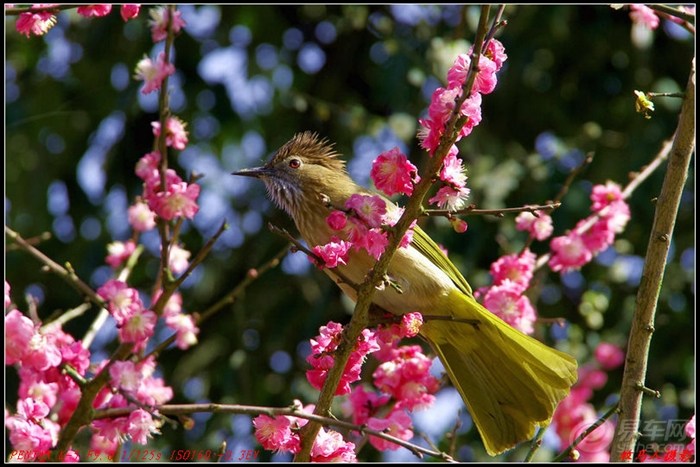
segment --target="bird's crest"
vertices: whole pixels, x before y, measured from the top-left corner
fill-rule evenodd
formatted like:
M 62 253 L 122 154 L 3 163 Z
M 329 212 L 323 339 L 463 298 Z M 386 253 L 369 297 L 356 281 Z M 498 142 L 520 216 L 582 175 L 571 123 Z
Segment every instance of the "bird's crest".
M 273 165 L 291 155 L 295 155 L 305 159 L 307 163 L 311 163 L 321 165 L 333 170 L 343 171 L 345 167 L 345 162 L 339 158 L 339 154 L 328 140 L 320 137 L 315 132 L 306 131 L 295 135 L 279 149 L 269 164 Z

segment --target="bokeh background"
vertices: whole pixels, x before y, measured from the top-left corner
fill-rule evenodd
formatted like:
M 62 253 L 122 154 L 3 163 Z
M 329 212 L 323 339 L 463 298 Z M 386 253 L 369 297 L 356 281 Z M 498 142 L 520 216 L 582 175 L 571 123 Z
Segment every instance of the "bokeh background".
M 283 249 L 286 241 L 267 230 L 267 222 L 293 230 L 292 222 L 266 200 L 262 183 L 228 175 L 234 170 L 259 164 L 297 131 L 314 130 L 335 142 L 356 181 L 369 186 L 370 162 L 382 151 L 398 145 L 419 166 L 425 156 L 416 141 L 417 122 L 457 53 L 465 53 L 473 36 L 480 9 L 470 6 L 323 6 L 179 6 L 187 25 L 174 44 L 176 74 L 170 79 L 171 110 L 189 124 L 190 146 L 171 160 L 180 174 L 203 174 L 199 214 L 183 229 L 184 246 L 195 252 L 225 220 L 230 226 L 207 259 L 183 285 L 184 309 L 203 312 L 257 267 Z M 665 20 L 656 32 L 633 27 L 627 10 L 573 6 L 510 6 L 504 10 L 508 25 L 497 34 L 509 55 L 494 93 L 484 98 L 482 124 L 459 146 L 469 169 L 470 200 L 485 209 L 545 202 L 557 194 L 570 171 L 591 151 L 595 160 L 573 183 L 562 207 L 553 214 L 557 236 L 588 214 L 591 185 L 612 180 L 625 185 L 629 175 L 649 162 L 676 127 L 680 99 L 658 99 L 650 121 L 635 113 L 633 90 L 675 92 L 685 88 L 695 43 L 685 31 Z M 59 13 L 57 25 L 44 37 L 25 38 L 14 30 L 14 17 L 5 18 L 5 223 L 27 238 L 49 231 L 52 235 L 39 248 L 59 263 L 71 262 L 79 276 L 96 288 L 114 274 L 105 263 L 106 243 L 131 236 L 125 211 L 142 188 L 133 166 L 153 145 L 150 122 L 157 120 L 157 93 L 144 96 L 132 76 L 135 65 L 146 54 L 154 58 L 163 45 L 152 46 L 146 6 L 137 19 L 124 24 L 116 11 L 104 18 L 84 19 L 71 10 Z M 304 377 L 308 342 L 329 319 L 347 323 L 352 307 L 331 282 L 299 253 L 286 255 L 280 266 L 258 278 L 238 301 L 201 326 L 200 344 L 185 352 L 172 348 L 160 358 L 160 370 L 181 403 L 206 401 L 287 407 L 295 398 L 311 404 L 317 396 Z M 615 244 L 579 272 L 562 275 L 541 271 L 533 299 L 542 318 L 565 318 L 567 326 L 538 325 L 536 336 L 571 352 L 584 364 L 599 341 L 625 346 L 653 217 L 653 202 L 663 179 L 663 167 L 639 188 L 629 200 L 633 218 Z M 661 390 L 661 400 L 645 400 L 644 417 L 651 420 L 688 419 L 694 412 L 695 330 L 694 161 L 677 222 L 658 309 L 646 386 Z M 421 221 L 476 289 L 489 283 L 488 266 L 501 255 L 519 250 L 526 240 L 512 219 L 469 217 L 469 231 L 457 235 L 443 218 Z M 5 270 L 15 304 L 26 311 L 26 295 L 34 296 L 42 319 L 80 305 L 81 297 L 61 280 L 41 271 L 41 264 L 6 243 Z M 248 416 L 196 415 L 193 430 L 165 428 L 149 447 L 156 449 L 216 449 L 224 439 L 231 450 L 258 449 Z M 417 427 L 446 450 L 445 434 L 461 416 L 457 458 L 468 461 L 488 458 L 455 391 L 445 387 L 432 411 L 415 415 Z M 147 248 L 132 276 L 131 285 L 148 291 L 157 270 L 158 239 L 154 233 L 141 237 Z M 610 373 L 606 386 L 595 393 L 592 403 L 602 411 L 616 400 L 622 368 Z M 105 357 L 114 346 L 115 330 L 105 330 L 93 346 L 93 361 Z M 406 449 L 381 455 L 368 446 L 359 455 L 364 460 L 414 460 Z M 18 384 L 15 369 L 6 368 L 6 407 L 14 408 Z M 96 310 L 65 326 L 77 338 L 83 335 Z M 557 437 L 546 436 L 541 456 L 557 449 Z M 261 460 L 288 460 L 287 456 L 261 452 Z M 501 459 L 522 460 L 523 452 L 516 450 Z M 534 243 L 533 251 L 545 254 L 548 244 Z

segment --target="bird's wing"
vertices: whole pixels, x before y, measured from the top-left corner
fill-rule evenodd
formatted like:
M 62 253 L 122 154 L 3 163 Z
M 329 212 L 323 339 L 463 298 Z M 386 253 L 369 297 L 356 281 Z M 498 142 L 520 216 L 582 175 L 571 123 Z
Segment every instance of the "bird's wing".
M 415 225 L 412 244 L 417 250 L 448 275 L 461 292 L 472 297 L 472 290 L 468 282 L 454 265 L 431 238 L 419 227 Z

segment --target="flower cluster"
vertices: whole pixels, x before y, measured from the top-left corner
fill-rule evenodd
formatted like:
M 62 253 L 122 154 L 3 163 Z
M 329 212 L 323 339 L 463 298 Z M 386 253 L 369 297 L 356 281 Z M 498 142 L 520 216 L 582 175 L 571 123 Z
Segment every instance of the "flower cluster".
M 433 155 L 439 146 L 442 136 L 447 130 L 446 125 L 455 110 L 456 102 L 461 98 L 471 64 L 471 60 L 469 54 L 460 54 L 448 72 L 447 79 L 448 83 L 446 88 L 439 87 L 433 92 L 427 118 L 418 120 L 422 128 L 419 134 L 422 147 Z M 495 88 L 497 81 L 496 73 L 500 70 L 507 57 L 502 44 L 497 39 L 490 39 L 484 52 L 479 58 L 478 69 L 470 95 L 462 103 L 458 113 L 464 122 L 458 130 L 457 141 L 469 135 L 481 120 L 481 111 L 482 95 L 491 93 Z M 429 201 L 441 208 L 454 211 L 462 208 L 470 192 L 466 185 L 466 177 L 463 162 L 458 156 L 458 149 L 453 144 L 444 161 L 440 176 L 443 185 Z M 465 226 L 459 225 L 455 230 L 462 231 L 466 230 Z
M 396 147 L 382 153 L 373 161 L 370 176 L 374 183 L 375 187 L 390 196 L 397 194 L 404 194 L 410 196 L 413 192 L 414 185 L 420 181 L 417 169 L 399 149 L 400 148 Z
M 536 256 L 528 248 L 521 253 L 508 255 L 500 258 L 491 265 L 490 272 L 494 283 L 489 287 L 479 289 L 474 295 L 480 298 L 487 309 L 501 318 L 507 323 L 524 333 L 531 335 L 534 331 L 533 325 L 537 318 L 535 310 L 529 299 L 524 293 L 528 288 L 534 273 Z
M 164 404 L 173 398 L 173 390 L 165 384 L 161 378 L 153 376 L 156 366 L 155 360 L 151 357 L 140 362 L 126 361 L 116 361 L 108 369 L 110 380 L 110 387 L 104 387 L 98 395 L 94 403 L 96 409 L 115 409 L 133 407 L 129 400 L 133 400 L 144 407 Z M 149 438 L 154 434 L 160 434 L 159 429 L 162 422 L 155 414 L 139 408 L 132 411 L 126 416 L 94 420 L 91 424 L 93 435 L 91 439 L 91 449 L 104 453 L 109 456 L 114 455 L 121 441 L 125 440 L 127 436 L 139 444 L 147 444 Z
M 344 412 L 351 417 L 354 424 L 367 426 L 368 428 L 383 432 L 406 441 L 413 437 L 412 420 L 408 412 L 429 408 L 435 401 L 435 395 L 441 383 L 430 372 L 432 360 L 423 353 L 421 347 L 416 345 L 399 345 L 401 338 L 416 336 L 423 322 L 420 313 L 409 313 L 402 316 L 402 323 L 379 327 L 376 334 L 381 349 L 372 355 L 379 361 L 379 365 L 372 375 L 373 391 L 362 385 L 355 386 L 343 405 Z M 400 447 L 396 444 L 378 437 L 370 437 L 369 442 L 378 450 L 394 450 Z
M 154 63 L 149 57 L 144 55 L 144 58 L 137 63 L 135 73 L 135 79 L 144 81 L 144 86 L 141 91 L 144 95 L 160 89 L 163 81 L 166 77 L 172 75 L 175 71 L 174 65 L 165 61 L 165 53 L 161 52 Z
M 98 374 L 110 375 L 108 383 L 101 388 L 92 402 L 94 410 L 120 409 L 129 414 L 121 417 L 95 419 L 90 422 L 91 450 L 111 456 L 128 440 L 144 445 L 158 430 L 163 421 L 157 411 L 148 409 L 172 400 L 173 392 L 160 377 L 155 376 L 156 362 L 153 357 L 142 359 L 90 361 L 90 351 L 82 342 L 63 332 L 59 324 L 34 322 L 14 307 L 10 298 L 10 286 L 5 282 L 6 365 L 15 365 L 19 376 L 19 397 L 15 413 L 6 412 L 6 426 L 13 449 L 31 452 L 47 452 L 56 447 L 60 432 L 73 415 L 82 397 L 80 382 Z M 163 162 L 161 153 L 153 152 L 141 157 L 135 171 L 143 181 L 144 190 L 125 214 L 135 233 L 129 241 L 112 241 L 107 247 L 106 263 L 116 269 L 121 267 L 136 253 L 139 234 L 155 228 L 157 223 L 182 218 L 190 219 L 198 212 L 197 200 L 200 188 L 197 184 L 185 182 Z M 132 345 L 133 356 L 141 353 L 153 335 L 159 316 L 145 305 L 138 291 L 122 280 L 110 279 L 96 291 L 117 326 L 119 343 Z M 173 331 L 176 345 L 184 350 L 197 343 L 198 328 L 193 317 L 182 312 L 182 297 L 175 291 L 160 308 L 165 326 Z M 33 5 L 17 19 L 17 30 L 28 36 L 45 34 L 56 22 L 56 5 Z M 144 57 L 137 66 L 137 78 L 145 81 L 143 94 L 161 89 L 163 80 L 175 71 L 163 52 L 154 61 Z M 151 31 L 154 41 L 164 40 L 170 30 L 177 35 L 184 25 L 180 12 L 174 11 L 171 22 L 168 8 L 156 8 L 151 11 Z M 163 138 L 166 146 L 179 150 L 186 149 L 188 138 L 184 121 L 169 115 L 165 121 Z M 188 270 L 190 253 L 173 239 L 167 246 L 168 269 L 175 275 Z M 85 17 L 102 17 L 112 12 L 112 4 L 78 6 L 77 13 Z M 139 15 L 140 4 L 121 5 L 121 16 L 126 21 Z M 73 450 L 60 454 L 63 460 L 79 461 L 79 455 Z M 161 136 L 161 122 L 154 122 L 151 127 L 156 138 Z M 157 291 L 150 303 L 157 303 L 163 292 Z
M 157 315 L 145 307 L 136 289 L 130 288 L 124 282 L 111 279 L 98 289 L 97 294 L 107 302 L 107 309 L 114 319 L 119 330 L 119 338 L 122 343 L 130 343 L 135 344 L 136 350 L 144 349 L 149 338 L 153 335 L 157 319 Z
M 603 342 L 595 349 L 594 354 L 598 364 L 588 364 L 580 367 L 578 381 L 566 398 L 562 400 L 553 415 L 553 424 L 556 433 L 564 446 L 570 445 L 577 437 L 598 420 L 599 416 L 590 402 L 594 390 L 602 388 L 607 383 L 607 374 L 600 367 L 606 370 L 612 370 L 620 366 L 624 360 L 624 353 L 620 348 L 612 344 Z M 614 432 L 614 425 L 610 420 L 606 420 L 603 424 L 584 439 L 576 448 L 581 462 L 609 462 L 610 456 L 608 448 L 612 440 Z
M 265 449 L 277 452 L 289 452 L 295 454 L 299 452 L 301 447 L 300 442 L 299 430 L 309 422 L 305 418 L 290 416 L 282 416 L 272 417 L 265 415 L 259 415 L 253 421 L 256 438 Z M 355 444 L 351 442 L 346 442 L 338 432 L 321 428 L 315 440 L 311 450 L 311 462 L 356 462 L 355 449 Z M 313 413 L 313 406 L 303 407 L 298 399 L 294 404 L 296 410 Z
M 529 211 L 524 211 L 517 216 L 515 220 L 517 230 L 528 232 L 531 237 L 536 240 L 541 241 L 545 240 L 550 237 L 553 231 L 552 219 L 550 215 L 541 212 L 536 215 Z
M 633 23 L 641 25 L 649 29 L 653 30 L 658 28 L 660 20 L 655 11 L 648 7 L 642 4 L 630 4 L 630 12 L 629 16 Z
M 159 168 L 161 156 L 159 152 L 152 152 L 143 156 L 137 164 L 136 173 L 144 182 L 144 189 L 143 198 L 146 202 L 148 208 L 157 216 L 168 221 L 178 217 L 192 219 L 199 209 L 197 202 L 201 187 L 195 183 L 188 183 L 182 180 L 173 169 L 166 169 L 165 184 L 161 183 Z
M 433 404 L 440 381 L 429 372 L 432 361 L 422 353 L 422 349 L 417 345 L 399 346 L 399 341 L 405 337 L 417 336 L 423 321 L 420 313 L 408 313 L 397 323 L 380 327 L 375 331 L 365 329 L 359 338 L 342 375 L 336 395 L 348 395 L 342 409 L 352 420 L 354 424 L 385 433 L 403 440 L 409 440 L 413 437 L 412 422 L 408 412 L 426 408 Z M 300 451 L 299 430 L 308 422 L 304 419 L 291 416 L 270 417 L 264 414 L 254 418 L 255 436 L 264 448 L 269 450 L 296 453 Z M 342 325 L 330 322 L 321 328 L 319 336 L 311 340 L 312 353 L 306 360 L 314 367 L 307 372 L 307 378 L 317 390 L 323 385 L 328 371 L 334 364 L 333 354 L 342 338 Z M 344 441 L 339 433 L 322 430 L 316 439 L 311 454 L 311 461 L 355 461 L 354 443 Z M 380 363 L 372 376 L 376 390 L 368 390 L 363 384 L 351 387 L 351 383 L 359 380 L 362 365 L 371 352 Z M 399 445 L 371 435 L 369 442 L 379 450 L 398 449 Z M 298 411 L 312 412 L 313 408 L 302 408 L 300 402 L 294 401 Z
M 593 215 L 580 221 L 575 228 L 565 235 L 553 238 L 550 244 L 552 255 L 549 261 L 550 268 L 556 272 L 565 272 L 578 269 L 592 260 L 594 256 L 611 246 L 616 235 L 622 232 L 630 218 L 630 209 L 624 199 L 619 185 L 609 181 L 604 185 L 594 185 L 591 195 Z
M 30 6 L 30 10 L 20 14 L 16 22 L 16 31 L 29 37 L 32 35 L 40 36 L 46 34 L 57 22 L 56 14 L 57 14 L 56 4 L 35 4 Z M 84 17 L 100 17 L 108 15 L 112 9 L 112 4 L 97 4 L 95 5 L 86 5 L 77 7 L 77 13 Z M 140 10 L 140 4 L 122 4 L 120 10 L 120 14 L 124 21 L 136 18 Z
M 388 234 L 384 226 L 394 226 L 398 222 L 403 210 L 387 202 L 378 195 L 354 194 L 345 201 L 345 211 L 334 210 L 327 216 L 326 223 L 346 239 L 342 240 L 335 236 L 326 244 L 313 247 L 313 252 L 325 263 L 317 266 L 331 268 L 347 264 L 349 254 L 351 250 L 363 250 L 373 257 L 378 260 L 386 248 L 389 242 Z M 414 222 L 402 238 L 399 246 L 405 248 L 409 246 L 412 240 Z M 309 259 L 314 262 L 314 258 Z
M 37 452 L 47 452 L 56 446 L 59 432 L 71 417 L 77 406 L 81 396 L 81 389 L 73 378 L 61 369 L 68 366 L 72 372 L 86 378 L 89 370 L 98 372 L 107 364 L 106 360 L 91 369 L 90 351 L 55 324 L 37 325 L 12 306 L 10 298 L 10 285 L 5 281 L 5 307 L 10 311 L 5 315 L 6 342 L 5 365 L 17 365 L 20 380 L 19 395 L 16 411 L 13 415 L 7 414 L 5 423 L 13 449 Z M 154 377 L 155 362 L 151 359 L 138 363 L 132 362 L 114 362 L 109 369 L 113 388 L 104 388 L 96 402 L 96 408 L 122 408 L 130 406 L 122 394 L 127 394 L 145 405 L 163 404 L 172 398 L 172 390 L 164 384 L 162 379 Z M 126 417 L 93 422 L 93 443 L 101 446 L 104 453 L 108 444 L 115 453 L 120 440 L 128 438 L 145 445 L 147 436 L 157 431 L 158 421 L 154 421 L 151 414 L 139 408 Z M 139 303 L 130 290 L 117 284 L 109 284 L 103 292 L 111 297 L 110 308 L 123 320 L 127 319 L 129 311 L 136 313 Z M 71 451 L 65 458 L 78 460 L 77 453 Z
M 335 358 L 333 354 L 342 338 L 342 325 L 330 321 L 326 326 L 320 327 L 320 335 L 310 341 L 312 353 L 307 357 L 307 361 L 313 368 L 306 373 L 307 379 L 314 388 L 321 389 L 327 377 L 328 372 L 335 364 Z M 336 390 L 336 395 L 348 394 L 351 390 L 350 384 L 360 379 L 361 369 L 367 355 L 380 349 L 376 337 L 371 330 L 365 329 L 359 337 L 347 363 L 340 382 Z

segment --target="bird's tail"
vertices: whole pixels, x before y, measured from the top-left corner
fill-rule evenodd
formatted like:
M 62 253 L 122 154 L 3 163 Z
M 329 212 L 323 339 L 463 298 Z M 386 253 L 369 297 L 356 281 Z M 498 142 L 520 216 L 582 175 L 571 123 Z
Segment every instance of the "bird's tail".
M 566 396 L 577 378 L 577 363 L 571 356 L 549 347 L 515 329 L 491 313 L 470 296 L 455 291 L 447 298 L 453 320 L 428 320 L 420 331 L 429 341 L 442 362 L 452 382 L 463 398 L 480 433 L 488 454 L 496 455 L 534 436 L 536 426 L 548 425 L 558 403 Z

